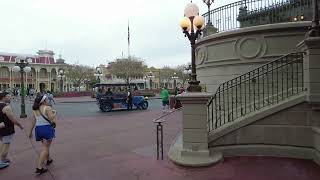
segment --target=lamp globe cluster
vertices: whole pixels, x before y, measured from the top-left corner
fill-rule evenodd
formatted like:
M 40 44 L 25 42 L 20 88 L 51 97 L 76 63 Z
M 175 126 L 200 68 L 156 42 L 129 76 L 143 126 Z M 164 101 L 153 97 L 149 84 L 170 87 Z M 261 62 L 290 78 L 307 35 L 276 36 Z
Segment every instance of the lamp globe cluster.
M 183 31 L 187 31 L 200 30 L 204 29 L 205 20 L 203 16 L 199 16 L 199 9 L 197 5 L 193 3 L 191 3 L 187 5 L 184 11 L 184 18 L 181 19 L 180 25 L 183 30 Z

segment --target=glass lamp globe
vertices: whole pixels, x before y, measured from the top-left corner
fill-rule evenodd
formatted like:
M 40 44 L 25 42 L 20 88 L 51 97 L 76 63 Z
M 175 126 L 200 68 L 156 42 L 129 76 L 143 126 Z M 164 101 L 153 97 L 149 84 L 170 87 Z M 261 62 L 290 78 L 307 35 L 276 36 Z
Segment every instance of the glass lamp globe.
M 20 67 L 19 66 L 15 66 L 11 69 L 15 72 L 19 72 L 20 71 Z
M 28 73 L 31 72 L 31 67 L 27 66 L 28 67 L 24 67 L 23 71 L 24 69 L 24 72 Z
M 60 70 L 59 73 L 62 74 L 63 74 L 63 70 Z
M 204 25 L 205 24 L 205 20 L 203 16 L 196 16 L 193 21 L 195 27 L 200 30 Z
M 188 74 L 188 70 L 185 69 L 183 72 L 186 76 Z
M 188 71 L 188 74 L 192 74 L 192 70 L 190 68 Z
M 191 22 L 189 18 L 185 17 L 180 21 L 180 27 L 184 30 L 189 31 L 191 27 Z
M 194 17 L 198 15 L 199 15 L 199 9 L 197 5 L 193 3 L 189 3 L 185 8 L 184 12 L 184 16 L 190 18 L 190 17 Z

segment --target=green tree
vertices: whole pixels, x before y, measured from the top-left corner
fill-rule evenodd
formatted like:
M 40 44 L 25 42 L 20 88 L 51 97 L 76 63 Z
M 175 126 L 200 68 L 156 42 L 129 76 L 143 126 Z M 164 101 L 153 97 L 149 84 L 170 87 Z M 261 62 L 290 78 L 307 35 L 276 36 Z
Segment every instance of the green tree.
M 131 58 L 125 58 L 117 59 L 113 62 L 109 63 L 109 66 L 111 74 L 117 76 L 117 77 L 125 80 L 126 84 L 129 84 L 132 79 L 134 79 L 143 78 L 144 72 L 144 64 L 143 60 L 133 57 L 129 57 Z
M 94 71 L 94 69 L 88 66 L 82 65 L 71 65 L 67 67 L 66 76 L 67 77 L 68 77 L 73 84 L 74 87 L 78 87 L 80 92 L 80 87 L 82 82 L 83 83 L 85 79 L 88 79 L 89 81 L 93 79 L 94 81 L 94 75 L 93 77 Z

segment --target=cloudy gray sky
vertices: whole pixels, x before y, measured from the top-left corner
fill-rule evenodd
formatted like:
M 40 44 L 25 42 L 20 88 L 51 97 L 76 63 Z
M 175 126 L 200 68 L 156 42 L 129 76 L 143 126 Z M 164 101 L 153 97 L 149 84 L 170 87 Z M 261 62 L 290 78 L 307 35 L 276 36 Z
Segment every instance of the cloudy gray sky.
M 131 49 L 131 55 L 143 58 L 148 66 L 163 67 L 164 65 L 175 66 L 181 64 L 187 64 L 190 60 L 190 49 L 189 42 L 183 35 L 179 26 L 179 23 L 183 15 L 184 8 L 191 0 L 76 0 L 0 0 L 0 20 L 1 24 L 0 33 L 1 38 L 0 47 L 0 52 L 21 53 L 34 54 L 40 49 L 49 49 L 55 51 L 56 55 L 61 54 L 68 63 L 74 63 L 78 61 L 80 64 L 93 65 L 103 64 L 116 58 L 121 57 L 122 53 L 127 57 L 127 28 L 128 20 L 130 21 Z M 206 7 L 201 0 L 192 0 L 200 7 L 200 14 L 206 13 Z M 237 0 L 216 0 L 213 7 L 217 7 Z

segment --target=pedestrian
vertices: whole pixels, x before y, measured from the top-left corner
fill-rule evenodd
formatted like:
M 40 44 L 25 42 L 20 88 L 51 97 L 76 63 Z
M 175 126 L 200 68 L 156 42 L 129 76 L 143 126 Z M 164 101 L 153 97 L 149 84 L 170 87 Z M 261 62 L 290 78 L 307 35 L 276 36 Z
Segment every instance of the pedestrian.
M 35 137 L 36 141 L 41 141 L 43 149 L 41 151 L 39 157 L 37 161 L 36 173 L 38 174 L 42 174 L 48 171 L 48 169 L 44 167 L 44 164 L 49 165 L 53 162 L 53 160 L 50 156 L 50 147 L 54 138 L 55 138 L 55 133 L 56 115 L 56 111 L 52 109 L 49 105 L 49 100 L 47 96 L 43 95 L 44 96 L 40 96 L 35 99 L 34 104 L 32 108 L 33 112 L 31 129 L 30 130 L 29 134 L 29 138 L 32 138 L 32 134 L 34 127 L 35 129 Z
M 161 92 L 160 95 L 162 99 L 163 112 L 166 112 L 164 111 L 169 110 L 169 93 L 167 89 L 167 87 L 164 87 Z
M 132 94 L 130 87 L 127 94 L 127 110 L 132 110 L 133 108 L 132 99 L 132 97 L 133 99 Z
M 46 96 L 48 97 L 49 103 L 48 101 L 49 105 L 50 106 L 52 107 L 53 103 L 55 104 L 54 97 L 53 99 L 53 94 L 49 91 L 48 90 Z
M 17 120 L 14 114 L 10 105 L 10 99 L 11 97 L 9 93 L 5 92 L 0 92 L 0 121 L 2 128 L 0 128 L 0 168 L 6 167 L 9 166 L 11 161 L 7 158 L 7 156 L 9 152 L 10 144 L 11 144 L 13 140 L 13 136 L 15 132 L 15 128 L 14 127 L 15 125 L 23 129 L 23 127 Z

